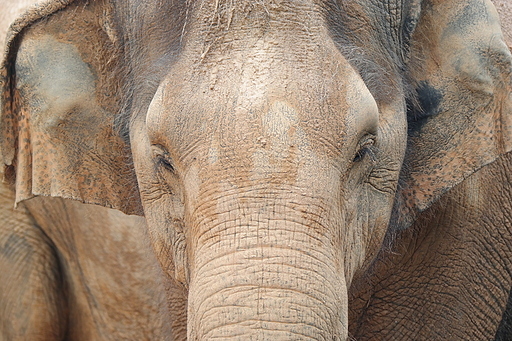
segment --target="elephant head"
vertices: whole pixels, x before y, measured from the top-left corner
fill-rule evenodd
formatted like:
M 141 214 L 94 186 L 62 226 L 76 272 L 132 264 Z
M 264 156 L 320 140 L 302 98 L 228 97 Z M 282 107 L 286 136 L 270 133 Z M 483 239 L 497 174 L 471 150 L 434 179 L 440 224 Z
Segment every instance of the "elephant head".
M 188 296 L 175 298 L 177 306 L 187 306 L 187 326 L 176 324 L 174 332 L 194 340 L 215 338 L 343 339 L 347 337 L 347 291 L 354 276 L 371 262 L 387 232 L 408 227 L 417 215 L 464 178 L 511 149 L 510 82 L 511 60 L 491 4 L 481 0 L 367 1 L 111 1 L 54 0 L 34 9 L 12 25 L 3 70 L 2 146 L 7 177 L 16 184 L 17 202 L 38 195 L 60 196 L 111 207 L 146 217 L 153 246 L 161 265 L 176 287 L 185 288 Z

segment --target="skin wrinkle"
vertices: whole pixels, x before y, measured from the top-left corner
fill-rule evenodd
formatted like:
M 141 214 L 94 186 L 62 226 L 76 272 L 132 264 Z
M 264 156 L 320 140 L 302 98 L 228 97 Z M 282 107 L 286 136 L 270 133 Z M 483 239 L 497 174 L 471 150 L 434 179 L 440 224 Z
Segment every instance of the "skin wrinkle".
M 204 273 L 205 272 L 198 269 L 198 271 L 199 271 Z
M 313 204 L 311 205 L 307 205 L 307 209 L 310 211 L 315 206 L 323 210 L 321 213 L 307 213 L 309 215 L 303 217 L 303 219 L 291 220 L 288 217 L 287 221 L 292 222 L 299 223 L 303 223 L 305 219 L 309 221 L 314 223 L 314 225 L 319 225 L 315 229 L 319 230 L 323 230 L 322 227 L 326 227 L 324 222 L 322 223 L 325 219 L 322 213 L 328 211 L 326 210 L 324 211 L 325 208 L 318 205 Z M 206 222 L 205 219 L 212 219 L 207 215 L 201 220 L 197 220 L 195 217 L 195 224 L 202 225 Z M 291 208 L 298 213 L 305 215 L 307 211 L 301 210 L 296 209 L 298 208 L 293 207 Z M 252 198 L 244 196 L 242 200 L 246 201 L 250 199 L 254 201 L 262 198 L 256 197 Z M 218 223 L 227 223 L 230 221 L 223 220 Z M 208 207 L 203 207 L 203 209 L 213 208 L 213 205 Z M 284 204 L 287 209 L 289 205 L 294 203 Z M 260 221 L 255 219 L 254 222 L 256 223 Z M 227 198 L 224 202 L 230 202 Z M 201 216 L 198 213 L 197 216 Z M 318 220 L 315 218 L 320 218 Z
M 238 284 L 234 287 L 226 287 L 214 294 L 221 294 L 225 291 L 231 295 L 239 296 L 238 294 L 246 292 L 251 293 L 258 290 L 258 296 L 261 291 L 268 291 L 268 289 L 273 289 L 281 295 L 286 292 L 290 292 L 294 294 L 298 294 L 301 296 L 305 296 L 307 300 L 313 301 L 313 305 L 317 305 L 322 306 L 325 301 L 312 295 L 313 294 L 302 292 L 288 288 L 267 286 L 243 285 Z M 203 310 L 203 314 L 199 318 L 204 321 L 209 315 L 218 315 L 215 311 L 216 309 L 221 310 L 233 305 L 229 305 L 227 306 L 220 306 L 209 308 L 209 310 Z M 318 312 L 310 311 L 309 312 L 315 315 L 317 321 L 328 320 Z M 304 303 L 303 308 L 309 308 L 311 302 Z M 244 307 L 249 310 L 253 308 L 250 306 L 244 306 L 236 305 L 236 307 Z M 290 323 L 289 321 L 275 321 L 283 324 Z M 299 300 L 293 304 L 301 307 Z M 238 289 L 236 295 L 232 292 L 234 288 Z M 207 298 L 202 304 L 208 304 L 208 299 Z M 247 319 L 244 319 L 244 321 L 238 323 L 243 323 L 247 321 Z M 264 318 L 260 313 L 258 317 Z M 290 311 L 295 309 L 291 306 Z M 326 324 L 320 327 L 326 327 Z
M 203 271 L 199 269 L 198 268 L 198 272 L 200 272 L 204 274 L 204 271 Z M 259 220 L 261 220 L 260 218 Z M 235 221 L 236 223 L 236 220 Z
M 215 244 L 219 243 L 219 237 L 215 235 L 211 235 L 211 237 L 205 237 L 202 243 L 203 243 L 209 246 L 207 247 L 211 247 L 215 246 Z M 309 243 L 320 244 L 321 244 L 321 239 L 313 237 L 311 234 L 306 233 L 303 235 L 307 236 L 307 240 Z M 236 238 L 237 236 L 237 227 L 233 227 L 234 231 L 231 235 Z M 257 240 L 263 239 L 263 237 L 259 238 L 261 237 L 257 235 L 253 238 Z M 253 226 L 248 226 L 248 228 L 257 228 L 257 224 Z M 206 243 L 211 240 L 215 243 L 210 243 L 208 244 Z M 230 237 L 229 233 L 224 236 L 226 237 Z M 265 244 L 260 244 L 257 245 L 263 246 Z M 233 222 L 237 222 L 237 220 L 233 220 Z M 229 228 L 225 230 L 229 231 Z M 291 231 L 289 232 L 293 232 L 295 231 Z
M 224 254 L 216 256 L 216 259 L 222 260 L 224 257 L 229 259 L 232 256 L 239 254 L 244 255 L 251 250 L 240 250 L 228 254 Z M 282 250 L 286 250 L 286 248 L 282 248 L 269 246 L 262 246 L 258 249 L 261 254 L 267 249 L 269 251 L 282 252 Z M 310 253 L 302 253 L 301 257 L 303 258 L 307 257 L 316 262 L 321 263 L 325 257 L 318 258 Z M 258 258 L 253 256 L 254 257 L 248 257 L 249 260 L 257 261 L 266 260 L 261 257 Z M 210 259 L 209 262 L 203 265 L 204 267 L 211 266 L 212 263 L 215 263 L 214 259 Z M 302 270 L 306 270 L 315 271 L 310 269 L 303 269 L 299 266 L 293 264 L 293 267 Z M 233 265 L 244 265 L 242 261 L 237 263 L 233 263 Z M 295 249 L 288 248 L 287 247 L 288 251 L 296 252 Z M 214 271 L 222 268 L 222 266 L 212 270 Z M 330 271 L 335 272 L 336 269 L 331 268 Z M 280 265 L 277 263 L 267 263 L 269 264 Z M 271 255 L 267 257 L 272 258 Z M 227 265 L 223 265 L 227 267 Z
M 286 331 L 284 336 L 283 337 L 283 338 L 288 339 L 293 336 L 299 336 L 304 339 L 304 335 L 301 333 L 296 333 L 292 331 Z M 273 339 L 279 337 L 280 335 L 279 333 L 271 331 L 274 334 L 278 334 L 276 335 L 268 335 L 270 336 L 268 337 Z M 208 338 L 216 339 L 220 338 L 220 339 L 224 340 L 227 338 L 224 336 L 217 336 L 219 337 L 213 336 L 214 337 L 208 336 Z M 314 340 L 316 339 L 310 338 L 309 337 L 304 340 Z M 228 337 L 227 339 L 232 339 L 232 337 Z M 244 335 L 246 334 L 241 334 Z
M 229 323 L 225 325 L 229 328 L 230 326 L 249 325 L 256 325 L 260 329 L 271 332 L 284 332 L 288 334 L 306 337 L 305 332 L 298 332 L 291 330 L 281 330 L 275 327 L 276 325 L 279 326 L 283 323 L 277 321 L 255 320 L 248 319 L 242 323 Z M 294 327 L 302 326 L 301 330 L 305 330 L 307 328 L 311 335 L 321 335 L 324 330 L 313 325 L 305 323 L 295 323 Z M 216 338 L 210 335 L 219 328 L 213 328 L 204 334 L 206 339 Z M 245 335 L 240 330 L 240 335 Z M 269 328 L 269 325 L 273 325 L 273 328 Z M 316 332 L 311 333 L 311 329 Z M 230 337 L 236 336 L 235 334 Z M 314 340 L 317 340 L 315 336 Z
M 257 243 L 258 247 L 261 251 L 261 248 L 265 247 L 265 244 Z M 306 235 L 306 241 L 310 242 L 311 237 L 308 235 Z M 313 252 L 309 251 L 304 253 L 308 255 L 312 257 L 312 253 Z M 234 253 L 235 252 L 230 252 L 226 253 L 222 253 L 222 255 L 230 255 Z M 248 246 L 244 247 L 245 250 L 250 250 L 252 249 Z M 200 265 L 196 265 L 199 267 L 197 270 L 198 271 L 200 270 Z M 323 255 L 325 255 L 320 252 L 317 253 L 323 256 Z M 196 250 L 199 252 L 202 250 L 200 249 Z M 237 252 L 242 250 L 238 249 Z M 211 248 L 214 245 L 210 245 Z M 272 245 L 269 246 L 272 248 Z M 229 237 L 229 234 L 228 236 L 225 237 Z M 254 244 L 253 248 L 255 246 Z M 276 248 L 279 249 L 279 247 Z M 300 250 L 298 253 L 299 254 Z M 218 257 L 220 256 L 215 256 Z
M 310 323 L 310 324 L 298 322 L 293 322 L 293 327 L 291 331 L 298 326 L 307 325 L 319 331 L 325 331 L 326 325 L 319 326 L 315 326 Z M 264 330 L 267 330 L 267 328 L 262 328 L 266 320 L 264 316 L 260 316 L 259 323 L 255 323 L 257 328 L 261 328 Z M 285 331 L 290 331 L 290 322 L 283 322 L 275 321 L 275 323 L 279 323 L 284 327 L 288 327 L 288 330 L 282 330 Z M 320 318 L 315 316 L 313 320 L 318 324 L 320 321 L 325 319 L 325 317 Z M 245 324 L 252 320 L 250 319 L 244 319 L 244 322 L 232 323 L 235 324 Z M 279 289 L 282 293 L 287 291 L 280 288 Z M 294 309 L 292 306 L 289 311 L 293 311 Z M 268 298 L 270 296 L 267 292 L 266 297 Z M 209 333 L 208 331 L 203 334 L 208 335 Z M 316 333 L 312 335 L 321 335 L 322 333 L 318 334 Z M 264 290 L 264 288 L 260 288 L 262 289 L 257 290 Z M 216 327 L 212 329 L 217 329 Z M 226 325 L 229 326 L 229 323 Z

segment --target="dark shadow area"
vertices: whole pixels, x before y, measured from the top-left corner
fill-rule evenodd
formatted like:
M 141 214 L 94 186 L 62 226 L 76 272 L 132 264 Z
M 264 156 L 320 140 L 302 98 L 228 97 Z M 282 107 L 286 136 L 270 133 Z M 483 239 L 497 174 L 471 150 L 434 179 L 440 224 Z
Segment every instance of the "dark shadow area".
M 495 341 L 508 341 L 512 340 L 512 287 L 509 293 L 508 301 L 499 326 L 495 336 Z

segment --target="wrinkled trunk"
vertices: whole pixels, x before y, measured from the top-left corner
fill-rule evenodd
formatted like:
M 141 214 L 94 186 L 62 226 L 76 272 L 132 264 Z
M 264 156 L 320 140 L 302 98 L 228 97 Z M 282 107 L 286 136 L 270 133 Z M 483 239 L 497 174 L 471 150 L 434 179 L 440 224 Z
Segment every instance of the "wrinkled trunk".
M 225 214 L 217 214 L 213 220 L 195 227 L 201 231 L 193 249 L 188 312 L 188 340 L 228 339 L 233 340 L 289 340 L 293 339 L 316 340 L 344 340 L 347 336 L 347 299 L 346 286 L 339 254 L 335 254 L 331 236 L 323 227 L 323 217 L 296 207 L 292 209 L 266 202 L 260 205 L 248 204 L 242 210 L 238 201 L 235 210 L 224 210 Z

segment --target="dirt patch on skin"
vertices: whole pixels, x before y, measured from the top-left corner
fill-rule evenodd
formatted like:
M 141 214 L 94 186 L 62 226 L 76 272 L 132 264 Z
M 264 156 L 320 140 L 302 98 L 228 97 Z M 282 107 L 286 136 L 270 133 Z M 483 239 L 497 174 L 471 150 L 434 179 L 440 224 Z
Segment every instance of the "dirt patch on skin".
M 512 49 L 512 1 L 508 0 L 492 0 L 500 16 L 503 33 L 505 37 L 506 42 L 510 49 Z

